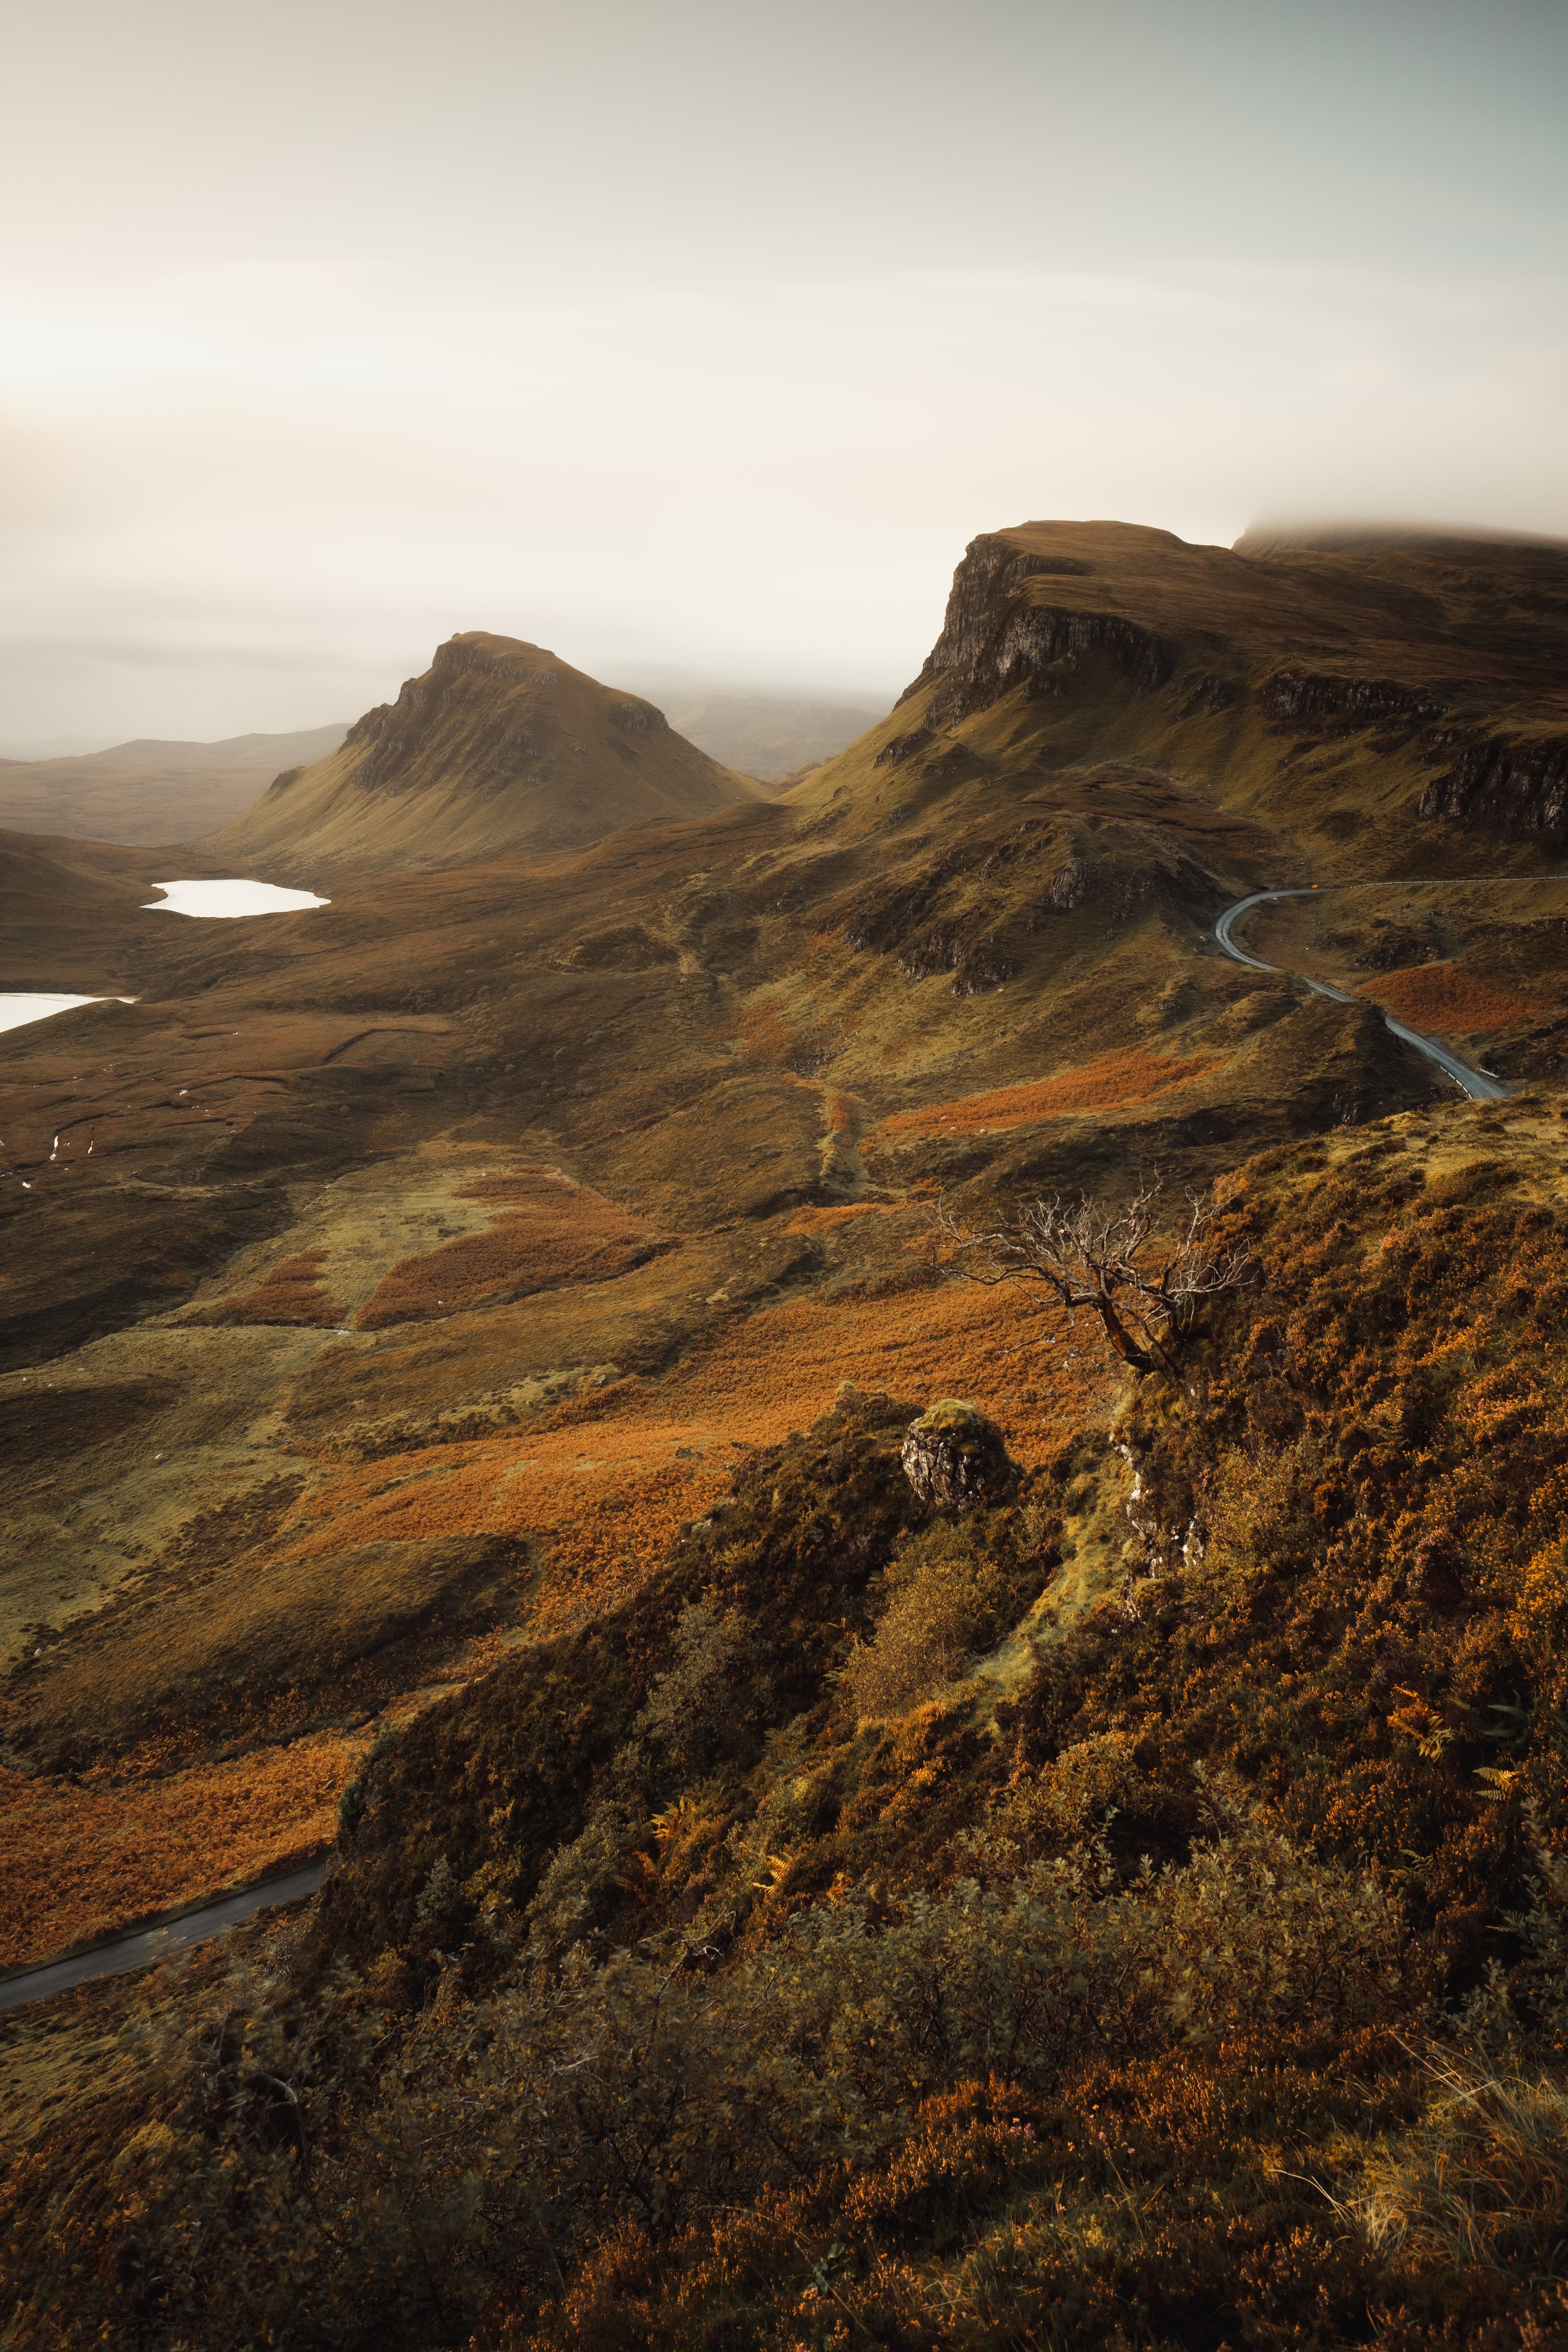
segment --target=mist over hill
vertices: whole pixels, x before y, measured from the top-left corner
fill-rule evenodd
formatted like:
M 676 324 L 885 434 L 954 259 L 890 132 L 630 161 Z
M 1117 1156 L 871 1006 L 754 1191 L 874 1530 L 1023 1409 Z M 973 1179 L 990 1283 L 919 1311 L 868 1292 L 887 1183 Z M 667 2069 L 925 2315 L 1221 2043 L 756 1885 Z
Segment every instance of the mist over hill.
M 832 699 L 717 688 L 695 691 L 679 688 L 657 697 L 671 725 L 721 762 L 767 783 L 795 776 L 843 751 L 886 712 L 886 699 Z

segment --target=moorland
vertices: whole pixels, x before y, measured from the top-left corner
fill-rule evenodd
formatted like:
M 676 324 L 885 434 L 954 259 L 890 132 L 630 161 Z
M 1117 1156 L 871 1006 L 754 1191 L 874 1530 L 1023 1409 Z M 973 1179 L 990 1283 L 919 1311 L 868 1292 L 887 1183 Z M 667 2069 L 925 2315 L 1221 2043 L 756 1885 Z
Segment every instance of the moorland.
M 0 1760 L 6 1886 L 0 1966 L 19 1967 L 321 1855 L 322 1893 L 163 1969 L 15 2010 L 5 2019 L 9 2346 L 1546 2345 L 1563 2330 L 1568 1570 L 1562 1358 L 1568 1003 L 1568 553 L 1552 544 L 1399 533 L 1257 535 L 1223 550 L 1129 526 L 1037 522 L 973 541 L 931 654 L 891 714 L 784 792 L 720 765 L 632 697 L 536 646 L 474 633 L 216 834 L 173 850 L 55 835 L 0 835 L 5 986 L 103 1000 L 0 1038 L 0 1213 L 5 1225 Z M 1121 1203 L 1155 1180 L 1170 1234 L 1196 1194 L 1247 1275 L 1183 1326 L 1175 1370 L 1140 1378 L 1042 1294 L 975 1284 L 942 1237 L 1058 1195 Z M 954 1397 L 998 1433 L 1007 1468 L 963 1508 L 910 1483 L 905 1432 Z M 328 895 L 329 907 L 229 923 L 148 914 L 153 879 L 243 873 Z M 1384 1017 L 1390 1013 L 1507 1083 L 1504 1102 L 1469 1103 Z M 1226 904 L 1287 884 L 1311 890 L 1249 915 L 1242 966 L 1213 937 Z

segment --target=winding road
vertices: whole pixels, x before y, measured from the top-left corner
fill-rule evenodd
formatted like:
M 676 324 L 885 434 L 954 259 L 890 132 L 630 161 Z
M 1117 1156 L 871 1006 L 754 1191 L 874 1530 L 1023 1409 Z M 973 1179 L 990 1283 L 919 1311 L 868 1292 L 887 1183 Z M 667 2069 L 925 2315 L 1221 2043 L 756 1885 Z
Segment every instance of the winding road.
M 1384 1020 L 1388 1030 L 1432 1062 L 1472 1099 L 1490 1101 L 1505 1099 L 1511 1089 L 1498 1079 L 1467 1066 L 1439 1043 L 1385 1014 Z M 1407 888 L 1425 886 L 1392 881 L 1384 886 L 1310 886 L 1255 892 L 1228 906 L 1215 922 L 1214 938 L 1224 951 L 1237 962 L 1261 971 L 1275 972 L 1283 969 L 1246 952 L 1233 939 L 1233 927 L 1237 919 L 1257 906 L 1281 899 L 1319 895 L 1321 890 L 1343 887 Z M 1365 1001 L 1300 971 L 1296 974 L 1315 994 L 1346 1004 Z
M 0 2013 L 56 1994 L 87 1981 L 152 1965 L 253 1916 L 258 1911 L 316 1892 L 327 1867 L 320 1861 L 245 1891 L 195 1908 L 166 1923 L 118 1937 L 71 1956 L 0 1978 Z M 1393 882 L 1383 886 L 1348 885 L 1305 886 L 1253 892 L 1226 908 L 1215 921 L 1213 936 L 1224 952 L 1240 964 L 1266 973 L 1283 970 L 1247 952 L 1233 938 L 1235 923 L 1255 907 L 1290 898 L 1314 896 L 1321 888 L 1379 887 L 1404 888 L 1428 886 Z M 1433 1063 L 1473 1100 L 1505 1099 L 1510 1089 L 1500 1081 L 1461 1062 L 1442 1045 L 1385 1014 L 1385 1027 Z M 1297 972 L 1307 987 L 1322 997 L 1346 1004 L 1362 1001 L 1330 983 Z

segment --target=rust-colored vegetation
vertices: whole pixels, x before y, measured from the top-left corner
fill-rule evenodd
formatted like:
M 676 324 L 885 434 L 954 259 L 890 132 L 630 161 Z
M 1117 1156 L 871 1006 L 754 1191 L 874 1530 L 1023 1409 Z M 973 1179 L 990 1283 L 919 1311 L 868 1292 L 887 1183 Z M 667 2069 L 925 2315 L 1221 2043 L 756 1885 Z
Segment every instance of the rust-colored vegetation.
M 1199 1056 L 1184 1061 L 1166 1060 L 1137 1047 L 1110 1052 L 1089 1063 L 1047 1078 L 996 1088 L 885 1118 L 874 1130 L 872 1141 L 889 1143 L 1012 1128 L 1047 1118 L 1122 1107 L 1173 1091 L 1205 1075 L 1215 1064 Z
M 320 1853 L 333 1841 L 339 1796 L 363 1744 L 324 1733 L 240 1758 L 142 1780 L 104 1765 L 72 1781 L 43 1783 L 0 1769 L 0 1839 L 5 1850 L 6 1902 L 0 1918 L 0 1968 L 68 1948 L 230 1886 L 243 1886 Z
M 786 1064 L 799 1049 L 799 1041 L 774 1001 L 765 1000 L 744 1008 L 721 1034 L 736 1037 L 752 1055 L 760 1060 L 778 1064 Z
M 1504 1033 L 1542 1016 L 1550 1009 L 1542 1003 L 1484 980 L 1458 962 L 1440 962 L 1397 969 L 1365 983 L 1363 991 L 1402 1020 L 1423 1030 L 1462 1035 Z
M 479 1180 L 460 1189 L 458 1197 L 497 1205 L 500 1212 L 487 1231 L 458 1237 L 393 1266 L 355 1318 L 357 1327 L 367 1330 L 445 1315 L 573 1283 L 608 1279 L 625 1271 L 648 1245 L 646 1229 L 605 1197 L 547 1172 Z
M 1289 2347 L 1309 2307 L 1321 2352 L 1551 2343 L 1561 2331 L 1568 1836 L 1568 1573 L 1563 1565 L 1568 1245 L 1531 1160 L 1487 1160 L 1484 1118 L 1467 1153 L 1442 1155 L 1418 1126 L 1269 1155 L 1228 1187 L 1223 1216 L 1265 1279 L 1216 1298 L 1184 1391 L 1142 1383 L 1118 1430 L 1068 1429 L 1022 1485 L 956 1516 L 919 1503 L 899 1466 L 909 1405 L 850 1393 L 800 1436 L 754 1449 L 729 1490 L 590 1616 L 567 1612 L 384 1749 L 343 1798 L 342 1864 L 285 1973 L 231 1982 L 190 2027 L 191 2058 L 16 2174 L 7 2192 L 32 2309 L 129 2326 L 141 2290 L 124 2246 L 202 2249 L 174 2277 L 176 2340 L 202 2341 L 233 2303 L 240 2257 L 208 2219 L 240 2204 L 251 2324 L 284 2316 L 304 2274 L 328 2343 L 367 2331 L 412 2352 L 443 2329 L 493 2352 L 574 2352 L 627 2339 L 667 2352 L 738 2342 L 985 2346 L 1078 2339 L 1204 2343 L 1245 2278 L 1248 2341 Z M 774 1307 L 745 1328 L 775 1401 L 810 1367 L 872 1361 L 982 1366 L 994 1298 L 942 1288 L 889 1300 L 902 1320 Z M 1139 1479 L 1135 1571 L 1058 1639 L 1053 1608 L 1129 1475 Z M 562 1409 L 552 1434 L 601 1458 L 637 1424 L 637 1382 Z M 279 2080 L 301 2102 L 310 2168 L 268 2138 Z M 633 1538 L 635 1507 L 602 1517 L 592 1573 Z M 399 2258 L 416 2209 L 436 2284 Z M 129 2205 L 92 2199 L 106 2145 Z M 705 1360 L 715 1400 L 729 1387 L 723 1341 Z M 226 2100 L 195 2054 L 222 2043 Z M 795 1373 L 768 1373 L 770 1317 Z
M 331 1299 L 323 1287 L 326 1251 L 318 1248 L 300 1252 L 282 1261 L 249 1293 L 220 1302 L 195 1318 L 215 1325 L 290 1325 L 336 1328 L 343 1320 L 343 1313 Z

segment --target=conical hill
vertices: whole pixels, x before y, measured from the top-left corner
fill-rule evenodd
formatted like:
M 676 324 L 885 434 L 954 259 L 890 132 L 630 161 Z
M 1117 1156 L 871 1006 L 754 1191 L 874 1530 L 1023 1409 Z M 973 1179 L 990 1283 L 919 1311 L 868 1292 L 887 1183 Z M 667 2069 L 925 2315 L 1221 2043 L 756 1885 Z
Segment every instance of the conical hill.
M 710 815 L 727 804 L 761 796 L 757 784 L 714 761 L 669 728 L 659 709 L 639 698 L 607 688 L 540 646 L 480 632 L 467 632 L 440 646 L 427 672 L 405 683 L 395 701 L 369 710 L 350 730 L 341 749 L 311 766 L 281 773 L 252 810 L 209 838 L 206 845 L 228 857 L 282 874 L 441 869 L 481 861 L 579 848 L 627 825 Z

